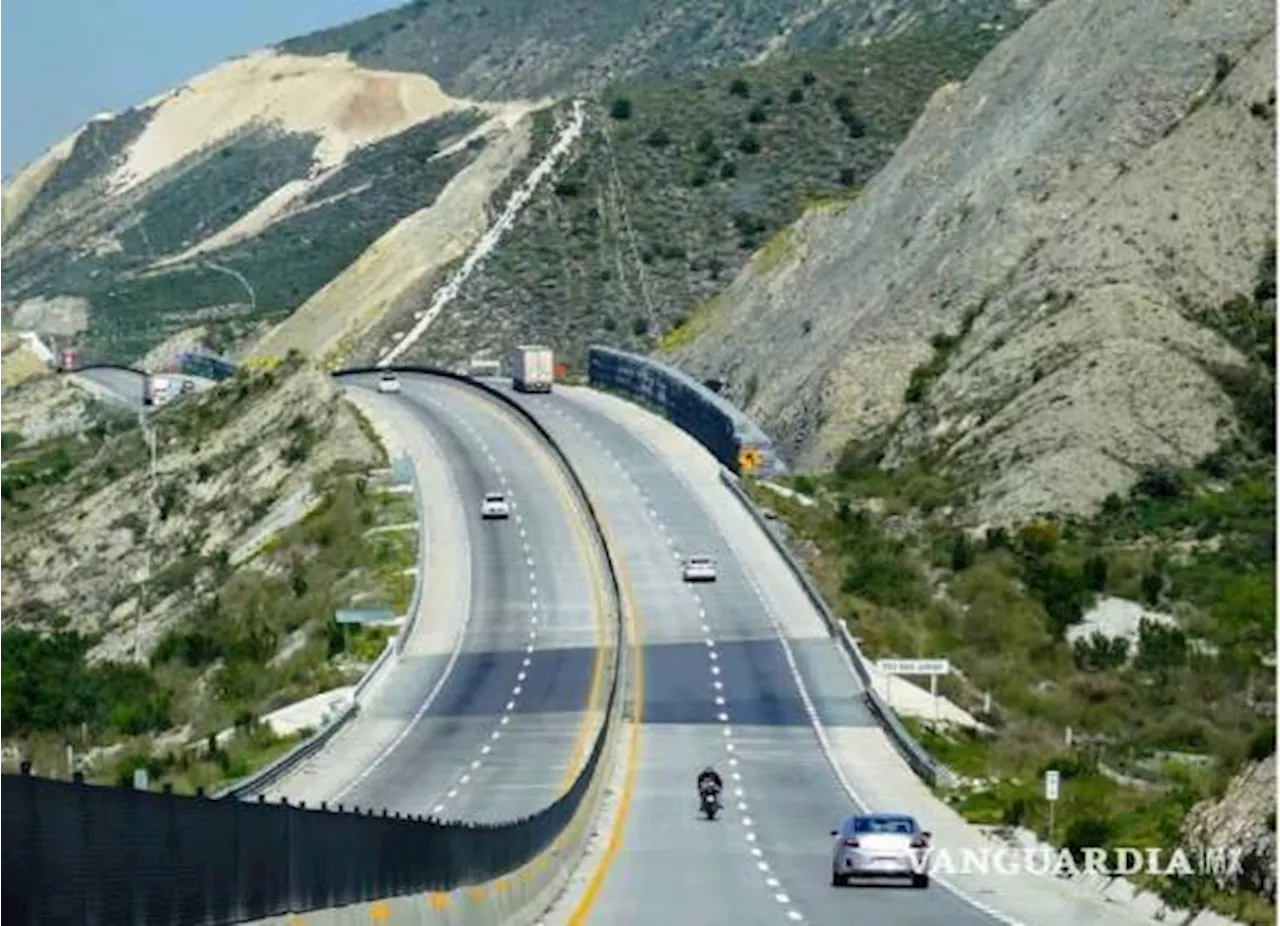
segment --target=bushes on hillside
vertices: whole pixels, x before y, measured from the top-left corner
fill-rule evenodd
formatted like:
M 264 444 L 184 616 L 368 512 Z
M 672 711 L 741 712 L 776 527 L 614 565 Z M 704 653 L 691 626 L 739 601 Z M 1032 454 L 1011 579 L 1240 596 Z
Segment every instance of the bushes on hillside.
M 3 735 L 7 737 L 44 732 L 63 732 L 86 724 L 94 734 L 109 732 L 132 735 L 167 728 L 170 720 L 170 697 L 147 671 L 140 666 L 110 663 L 88 666 L 85 658 L 94 641 L 77 633 L 59 631 L 46 636 L 27 629 L 15 628 L 3 630 L 0 657 L 3 663 L 2 686 Z

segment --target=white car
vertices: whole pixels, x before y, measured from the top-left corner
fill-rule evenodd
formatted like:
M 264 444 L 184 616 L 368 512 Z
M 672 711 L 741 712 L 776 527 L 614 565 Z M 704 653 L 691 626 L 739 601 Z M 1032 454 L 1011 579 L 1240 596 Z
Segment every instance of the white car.
M 389 371 L 381 374 L 377 389 L 381 393 L 399 393 L 401 390 L 401 385 L 395 373 Z
M 509 517 L 510 510 L 509 502 L 502 493 L 486 493 L 482 502 L 481 509 L 482 519 L 505 519 Z
M 915 818 L 906 814 L 886 813 L 857 814 L 848 818 L 840 829 L 830 831 L 835 840 L 833 848 L 831 878 L 833 886 L 845 886 L 854 878 L 907 878 L 915 888 L 927 888 L 929 884 L 928 865 L 931 833 L 922 830 Z
M 685 562 L 683 568 L 683 581 L 688 582 L 698 582 L 702 581 L 711 582 L 716 581 L 716 566 L 714 561 L 710 556 L 690 556 Z

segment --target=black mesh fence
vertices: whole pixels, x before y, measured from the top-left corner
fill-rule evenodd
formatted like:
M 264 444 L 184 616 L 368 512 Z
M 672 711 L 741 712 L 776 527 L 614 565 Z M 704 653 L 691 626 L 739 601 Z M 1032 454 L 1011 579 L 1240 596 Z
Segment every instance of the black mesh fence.
M 573 817 L 592 778 L 604 741 L 601 737 L 574 785 L 553 804 L 526 819 L 500 824 L 445 823 L 431 819 L 177 795 L 46 779 L 27 774 L 3 775 L 0 809 L 3 819 L 3 916 L 6 923 L 40 926 L 129 923 L 133 926 L 235 923 L 425 891 L 443 891 L 491 880 L 520 867 L 548 848 Z

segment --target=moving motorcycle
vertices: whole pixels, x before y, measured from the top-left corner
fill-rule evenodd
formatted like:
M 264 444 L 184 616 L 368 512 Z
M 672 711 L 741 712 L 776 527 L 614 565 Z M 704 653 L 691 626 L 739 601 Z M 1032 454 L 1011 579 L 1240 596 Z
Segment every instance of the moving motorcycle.
M 719 800 L 719 790 L 713 786 L 709 786 L 700 789 L 700 802 L 701 810 L 708 820 L 714 820 L 721 807 Z

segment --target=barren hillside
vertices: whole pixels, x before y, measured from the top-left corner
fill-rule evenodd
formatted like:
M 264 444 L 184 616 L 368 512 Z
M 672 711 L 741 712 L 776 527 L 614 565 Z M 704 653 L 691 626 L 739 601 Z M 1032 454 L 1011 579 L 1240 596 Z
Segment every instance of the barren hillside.
M 852 206 L 811 215 L 793 227 L 766 263 L 762 254 L 697 321 L 706 333 L 675 353 L 676 362 L 699 374 L 720 376 L 802 468 L 831 465 L 850 438 L 869 439 L 897 422 L 886 463 L 926 450 L 945 454 L 980 478 L 984 513 L 1003 519 L 1047 509 L 1089 509 L 1154 464 L 1190 465 L 1235 433 L 1232 403 L 1213 370 L 1245 363 L 1213 323 L 1216 308 L 1274 272 L 1274 12 L 1259 0 L 1199 0 L 1159 4 L 1138 0 L 1056 0 L 993 51 L 965 83 L 940 90 L 897 154 Z
M 400 220 L 430 210 L 439 194 L 492 140 L 507 138 L 529 104 L 475 104 L 448 96 L 425 74 L 379 72 L 358 67 L 344 56 L 305 57 L 260 52 L 231 61 L 123 114 L 99 119 L 18 176 L 6 191 L 4 258 L 6 272 L 5 313 L 40 331 L 49 327 L 49 303 L 73 300 L 84 309 L 68 333 L 95 358 L 130 362 L 176 331 L 204 323 L 216 348 L 230 348 L 284 318 L 343 270 Z M 498 174 L 485 172 L 486 196 L 511 167 L 504 161 Z M 449 223 L 449 209 L 435 221 Z

